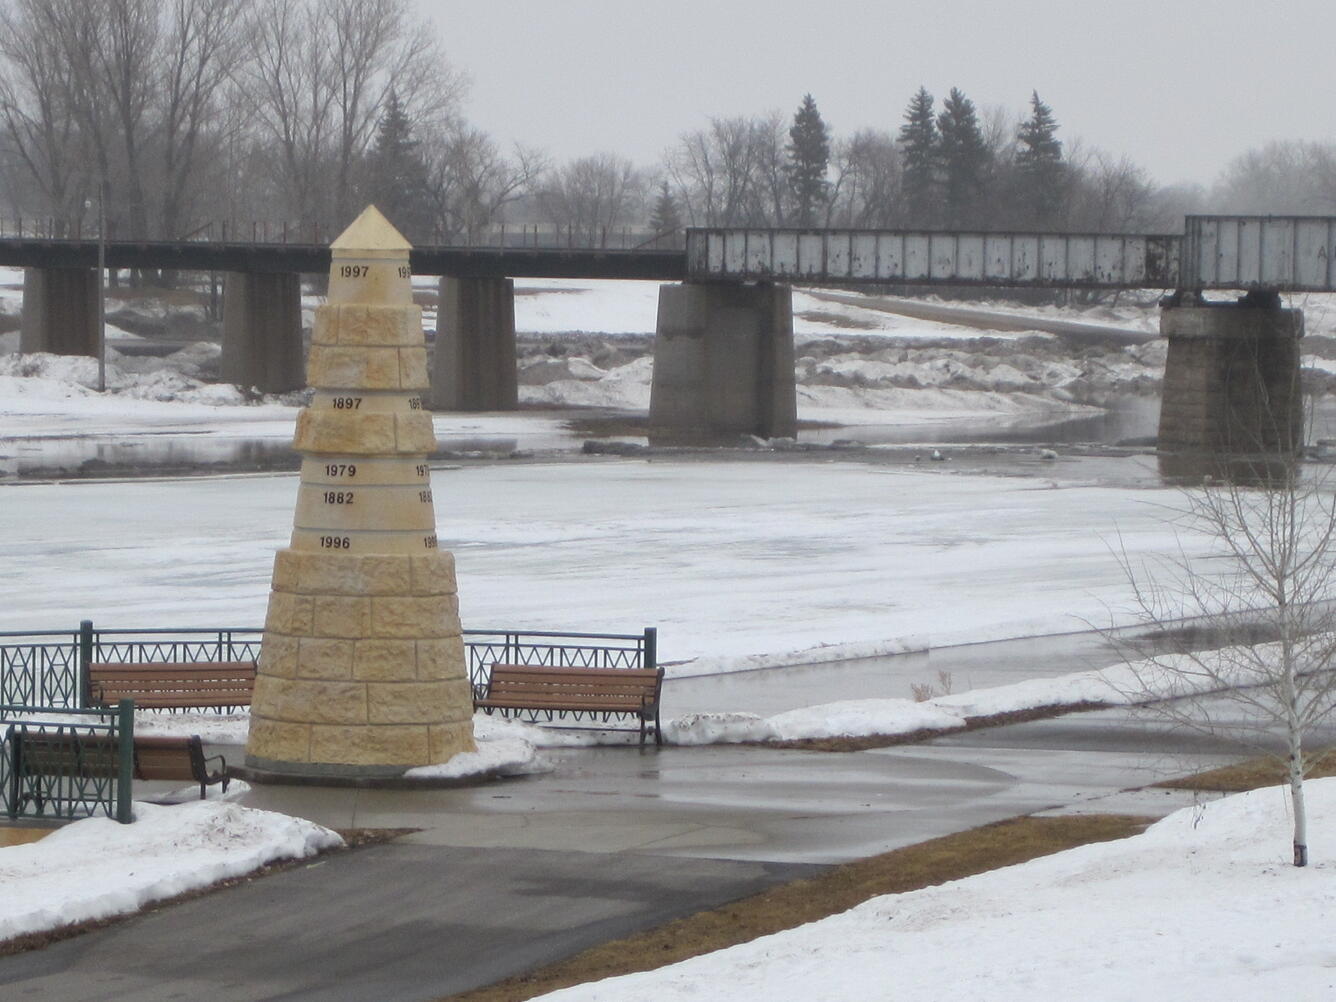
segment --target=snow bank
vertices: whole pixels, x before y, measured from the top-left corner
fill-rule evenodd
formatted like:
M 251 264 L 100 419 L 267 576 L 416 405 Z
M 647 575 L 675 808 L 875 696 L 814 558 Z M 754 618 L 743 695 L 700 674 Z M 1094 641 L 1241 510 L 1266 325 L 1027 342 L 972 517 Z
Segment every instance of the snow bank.
M 0 885 L 6 889 L 0 904 L 0 939 L 134 912 L 151 903 L 245 874 L 276 860 L 302 858 L 343 843 L 338 834 L 308 821 L 219 801 L 201 801 L 167 807 L 135 803 L 133 824 L 123 825 L 102 817 L 75 822 L 34 843 L 0 849 Z
M 609 1002 L 630 998 L 675 1000 L 843 1002 L 850 999 L 938 1002 L 943 999 L 1031 1000 L 1045 998 L 1104 1000 L 1172 998 L 1181 1002 L 1218 1002 L 1222 999 L 1329 999 L 1336 990 L 1329 946 L 1321 935 L 1336 899 L 1336 867 L 1325 864 L 1299 869 L 1289 866 L 1290 826 L 1286 793 L 1272 787 L 1178 811 L 1137 837 L 1077 849 L 906 894 L 882 896 L 830 918 L 666 967 L 566 989 L 542 997 L 553 1002 Z M 1336 778 L 1307 783 L 1311 832 L 1322 833 L 1336 827 Z
M 1200 652 L 1194 656 L 1174 655 L 1045 678 L 936 696 L 922 701 L 903 699 L 868 699 L 820 704 L 765 717 L 739 713 L 697 713 L 666 721 L 663 732 L 671 743 L 687 745 L 757 741 L 905 735 L 923 730 L 948 731 L 964 726 L 968 720 L 1039 709 L 1071 707 L 1090 704 L 1129 705 L 1216 691 L 1226 683 L 1237 685 L 1258 684 L 1266 679 L 1258 677 L 1255 662 L 1233 656 L 1230 649 Z M 1259 661 L 1279 656 L 1278 644 L 1253 647 Z
M 464 779 L 475 777 L 525 774 L 545 770 L 546 766 L 536 754 L 533 741 L 526 739 L 525 732 L 509 726 L 503 719 L 475 713 L 473 725 L 476 751 L 457 754 L 446 762 L 407 770 L 404 775 L 407 779 Z

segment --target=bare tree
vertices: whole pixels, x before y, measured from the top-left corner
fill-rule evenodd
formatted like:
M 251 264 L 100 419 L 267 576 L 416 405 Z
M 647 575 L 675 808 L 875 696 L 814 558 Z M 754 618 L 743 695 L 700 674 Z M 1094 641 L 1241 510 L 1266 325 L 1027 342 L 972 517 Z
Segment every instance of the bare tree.
M 351 217 L 358 170 L 374 138 L 376 125 L 392 88 L 416 125 L 450 117 L 464 86 L 463 78 L 451 71 L 435 39 L 417 29 L 409 0 L 267 0 L 252 6 L 249 26 L 253 59 L 243 79 L 253 109 L 259 144 L 273 148 L 290 208 L 301 219 L 337 226 Z
M 1069 228 L 1075 231 L 1098 232 L 1142 232 L 1146 230 L 1154 207 L 1153 197 L 1155 188 L 1145 170 L 1126 157 L 1115 157 L 1101 150 L 1084 148 L 1078 139 L 1068 148 L 1069 180 L 1065 218 Z
M 538 203 L 549 221 L 566 229 L 576 243 L 589 246 L 606 246 L 608 231 L 643 216 L 644 181 L 630 161 L 610 153 L 577 159 L 559 170 L 550 173 L 538 190 Z
M 751 145 L 756 181 L 752 188 L 754 200 L 748 211 L 746 220 L 747 224 L 781 226 L 786 224 L 791 193 L 788 156 L 786 150 L 788 139 L 788 127 L 784 115 L 776 110 L 752 120 L 749 141 Z
M 833 162 L 834 173 L 826 225 L 873 228 L 894 226 L 899 220 L 900 157 L 893 137 L 888 133 L 875 130 L 861 130 L 847 140 L 836 144 Z
M 451 121 L 435 135 L 424 141 L 424 152 L 428 162 L 428 184 L 438 229 L 444 234 L 474 244 L 485 228 L 500 219 L 506 206 L 522 198 L 548 168 L 546 157 L 539 151 L 516 145 L 510 157 L 503 155 L 493 140 L 484 132 L 459 121 Z
M 104 185 L 113 218 L 120 214 L 123 233 L 134 236 L 179 235 L 192 193 L 200 191 L 206 148 L 219 118 L 227 74 L 242 55 L 236 29 L 243 0 L 174 0 L 167 4 L 138 0 L 22 0 L 0 11 L 0 112 L 12 147 L 45 195 L 49 212 L 76 221 L 83 212 L 83 200 Z
M 1134 590 L 1136 615 L 1160 637 L 1174 638 L 1178 644 L 1167 652 L 1146 651 L 1138 640 L 1119 643 L 1151 710 L 1178 724 L 1216 736 L 1233 736 L 1266 754 L 1277 733 L 1284 749 L 1276 756 L 1284 766 L 1293 812 L 1293 865 L 1307 865 L 1308 843 L 1303 781 L 1316 760 L 1306 740 L 1336 709 L 1336 482 L 1328 469 L 1304 468 L 1298 459 L 1297 371 L 1287 404 L 1284 385 L 1275 386 L 1258 418 L 1255 393 L 1220 422 L 1221 444 L 1197 456 L 1205 471 L 1199 486 L 1184 488 L 1181 503 L 1168 509 L 1168 520 L 1181 532 L 1205 538 L 1207 557 L 1190 558 L 1182 540 L 1177 555 L 1134 567 L 1124 552 L 1122 563 Z M 1220 639 L 1219 650 L 1198 651 L 1178 626 L 1185 619 L 1205 621 Z M 1243 711 L 1243 720 L 1220 721 L 1213 707 L 1217 699 Z M 1236 352 L 1240 366 L 1254 349 L 1243 345 Z
M 683 193 L 689 220 L 695 225 L 716 226 L 762 224 L 776 221 L 776 207 L 782 207 L 784 184 L 784 119 L 777 111 L 767 116 L 712 118 L 708 128 L 687 133 L 666 156 L 666 170 L 675 187 Z
M 75 117 L 73 103 L 77 85 L 74 69 L 57 28 L 59 21 L 50 4 L 37 0 L 21 0 L 0 8 L 0 117 L 11 149 L 21 170 L 7 165 L 11 188 L 29 178 L 37 185 L 45 201 L 44 210 L 63 222 L 81 215 L 87 151 L 86 138 Z
M 1211 194 L 1211 202 L 1220 211 L 1229 213 L 1292 214 L 1326 213 L 1336 209 L 1336 142 L 1277 141 L 1248 151 L 1231 161 L 1222 173 Z
M 185 236 L 187 215 L 203 187 L 201 183 L 209 154 L 218 151 L 231 137 L 217 125 L 228 120 L 222 109 L 226 103 L 228 78 L 244 57 L 240 20 L 244 9 L 243 0 L 174 0 L 172 18 L 164 39 L 157 132 L 162 174 L 159 234 L 167 239 Z

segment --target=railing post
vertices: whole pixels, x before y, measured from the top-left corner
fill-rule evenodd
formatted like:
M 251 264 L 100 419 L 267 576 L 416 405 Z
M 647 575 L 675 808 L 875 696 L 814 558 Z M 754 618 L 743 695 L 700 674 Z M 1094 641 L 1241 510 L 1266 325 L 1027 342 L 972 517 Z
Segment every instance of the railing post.
M 118 753 L 118 780 L 117 789 L 116 820 L 124 825 L 132 822 L 133 769 L 134 757 L 134 700 L 123 699 L 118 702 L 118 723 L 117 727 Z
M 657 628 L 649 627 L 644 629 L 643 649 L 644 668 L 651 669 L 657 668 Z
M 92 620 L 84 620 L 80 622 L 77 681 L 78 691 L 75 695 L 76 708 L 87 708 L 90 704 L 91 689 L 90 678 L 90 667 L 93 661 L 94 630 Z

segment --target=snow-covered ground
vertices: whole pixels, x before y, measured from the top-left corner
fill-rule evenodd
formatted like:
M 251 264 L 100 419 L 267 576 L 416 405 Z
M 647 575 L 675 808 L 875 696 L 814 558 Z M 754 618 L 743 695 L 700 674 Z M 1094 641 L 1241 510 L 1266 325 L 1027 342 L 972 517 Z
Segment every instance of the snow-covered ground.
M 0 900 L 0 940 L 69 925 L 135 912 L 149 904 L 253 871 L 273 861 L 303 858 L 344 842 L 336 833 L 307 821 L 219 800 L 207 800 L 171 806 L 135 803 L 133 824 L 122 825 L 106 818 L 89 818 L 64 827 L 33 843 L 0 849 L 0 882 L 6 890 Z
M 801 419 L 853 424 L 915 424 L 972 417 L 1031 423 L 1087 410 L 1093 402 L 1121 393 L 1145 393 L 1157 379 L 1163 356 L 1160 348 L 1116 350 L 1106 357 L 1076 361 L 1050 338 L 984 331 L 903 317 L 874 308 L 827 302 L 797 290 L 795 316 Z M 0 336 L 0 450 L 6 439 L 125 435 L 137 431 L 281 440 L 288 435 L 299 396 L 261 398 L 243 389 L 214 383 L 220 352 L 217 342 L 197 341 L 165 358 L 123 354 L 109 345 L 105 395 L 95 393 L 97 366 L 93 360 L 17 354 L 18 330 Z M 647 340 L 654 332 L 659 282 L 524 280 L 516 290 L 516 326 L 521 335 L 584 349 L 576 334 L 624 348 L 594 355 L 601 364 L 579 354 L 556 362 L 544 352 L 521 354 L 521 398 L 526 404 L 647 409 L 652 371 Z M 133 299 L 115 303 L 115 315 L 170 329 L 170 317 L 158 302 Z M 0 310 L 16 327 L 21 301 L 21 278 L 16 269 L 0 269 Z M 457 416 L 439 415 L 439 434 L 457 435 Z M 198 310 L 187 313 L 189 338 L 199 335 Z M 303 308 L 308 315 L 319 300 L 306 296 Z M 426 310 L 424 324 L 434 327 L 434 310 Z
M 878 897 L 839 915 L 656 970 L 565 989 L 542 997 L 553 1002 L 619 1002 L 626 999 L 803 1002 L 844 1002 L 851 999 L 938 1002 L 947 999 L 1017 1000 L 1078 999 L 1088 1002 L 1170 998 L 1180 1002 L 1283 999 L 1314 1001 L 1336 997 L 1336 971 L 1330 946 L 1321 932 L 1336 903 L 1336 867 L 1323 863 L 1300 870 L 1288 865 L 1290 839 L 1287 792 L 1277 786 L 1178 811 L 1134 838 L 1088 846 L 917 891 Z M 1330 831 L 1336 824 L 1336 778 L 1308 783 L 1310 832 Z

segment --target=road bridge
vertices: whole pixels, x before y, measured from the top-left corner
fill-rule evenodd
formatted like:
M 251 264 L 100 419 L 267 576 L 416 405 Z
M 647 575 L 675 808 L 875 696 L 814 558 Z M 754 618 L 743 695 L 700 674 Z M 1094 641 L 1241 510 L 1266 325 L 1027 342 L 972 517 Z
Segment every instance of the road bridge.
M 790 286 L 874 287 L 923 286 L 1107 289 L 1150 288 L 1174 293 L 1161 317 L 1170 344 L 1160 442 L 1195 448 L 1246 438 L 1261 446 L 1294 444 L 1299 429 L 1298 347 L 1303 315 L 1280 308 L 1280 293 L 1336 291 L 1336 219 L 1325 217 L 1189 216 L 1182 235 L 700 228 L 687 230 L 685 249 L 607 250 L 577 248 L 421 247 L 409 259 L 414 274 L 441 277 L 431 403 L 436 409 L 487 410 L 517 407 L 512 281 L 517 278 L 634 279 L 664 281 L 658 313 L 650 424 L 662 440 L 707 441 L 730 435 L 787 436 L 797 430 Z M 0 238 L 0 264 L 26 268 L 22 350 L 80 354 L 97 353 L 98 252 L 109 267 L 225 272 L 223 378 L 274 393 L 304 386 L 299 276 L 328 273 L 329 249 L 318 245 L 194 241 L 150 242 Z M 1200 294 L 1211 289 L 1249 290 L 1242 304 L 1208 304 Z M 1226 411 L 1252 413 L 1241 431 L 1222 419 Z M 1261 428 L 1263 410 L 1273 426 L 1281 412 L 1280 430 Z

